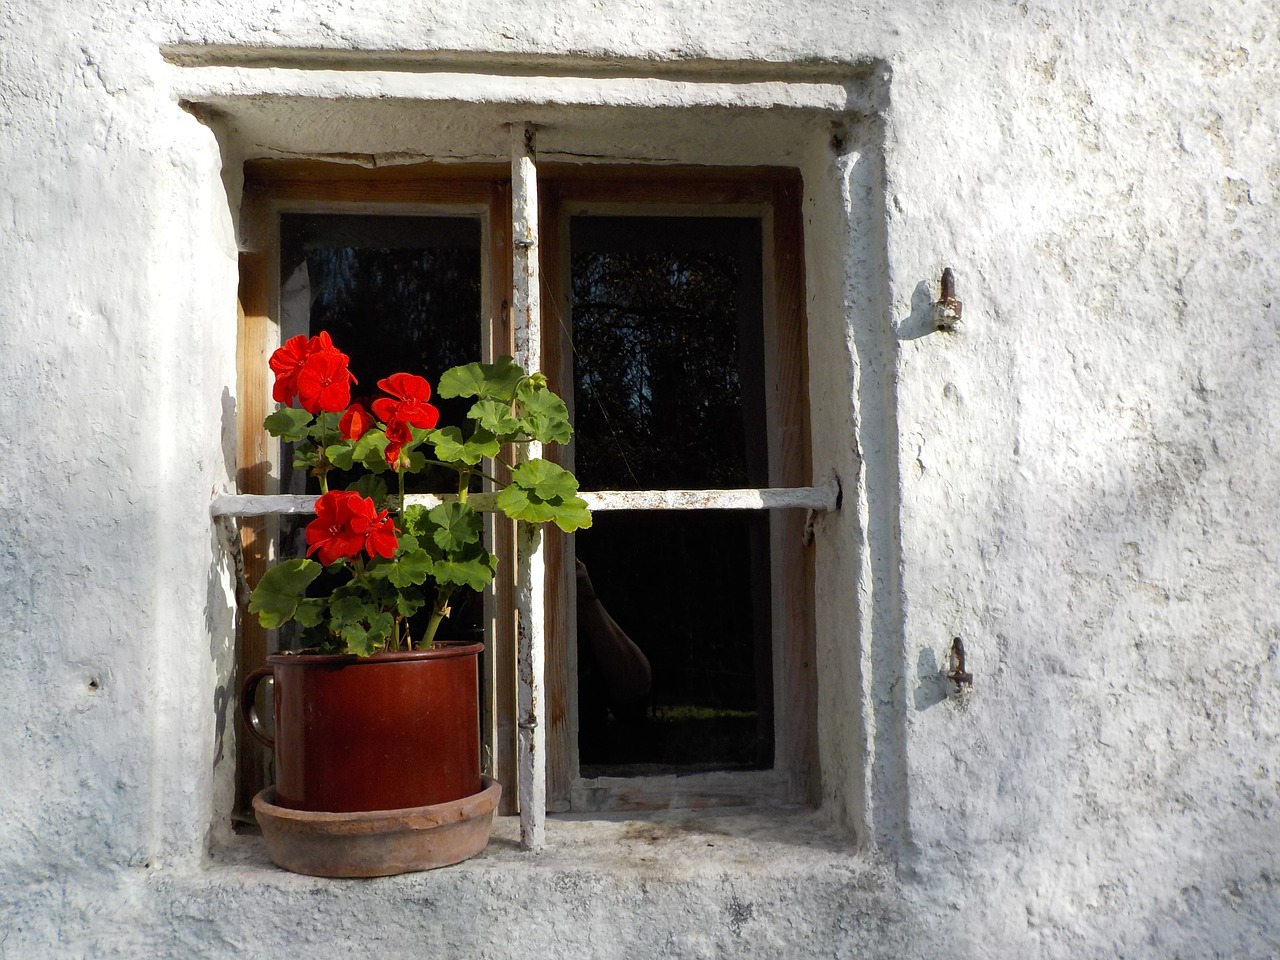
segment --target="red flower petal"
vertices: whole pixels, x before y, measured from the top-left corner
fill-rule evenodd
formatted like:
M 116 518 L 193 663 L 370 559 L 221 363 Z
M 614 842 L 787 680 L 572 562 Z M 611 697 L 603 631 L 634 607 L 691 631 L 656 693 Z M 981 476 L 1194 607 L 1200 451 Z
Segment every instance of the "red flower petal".
M 431 397 L 431 386 L 427 380 L 419 376 L 406 373 L 396 373 L 379 381 L 377 386 L 388 394 L 401 400 L 426 401 Z
M 339 429 L 343 438 L 350 440 L 357 440 L 373 426 L 373 419 L 360 403 L 354 403 L 345 412 L 339 423 Z
M 371 403 L 372 410 L 375 416 L 388 424 L 397 419 L 396 414 L 399 407 L 399 402 L 386 397 L 376 399 Z
M 281 403 L 289 404 L 297 393 L 297 376 L 308 355 L 308 340 L 305 336 L 299 335 L 289 339 L 273 353 L 269 360 L 269 367 L 277 375 L 273 390 L 273 399 Z
M 396 419 L 391 419 L 386 423 L 385 432 L 388 440 L 388 444 L 384 452 L 385 461 L 394 467 L 399 459 L 402 447 L 413 440 L 408 424 Z
M 297 390 L 301 406 L 310 413 L 344 411 L 350 402 L 350 386 L 354 379 L 347 368 L 347 357 L 336 351 L 314 353 L 308 357 L 297 376 Z
M 390 559 L 394 554 L 398 546 L 398 541 L 394 521 L 389 518 L 386 510 L 378 515 L 375 526 L 369 532 L 366 539 L 366 549 L 370 557 L 379 556 Z

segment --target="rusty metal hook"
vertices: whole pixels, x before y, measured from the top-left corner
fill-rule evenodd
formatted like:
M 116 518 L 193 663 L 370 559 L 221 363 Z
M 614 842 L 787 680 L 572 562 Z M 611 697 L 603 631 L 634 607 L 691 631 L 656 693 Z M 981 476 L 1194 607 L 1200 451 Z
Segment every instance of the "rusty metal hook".
M 950 665 L 952 669 L 948 676 L 960 689 L 967 685 L 972 689 L 973 683 L 973 675 L 965 670 L 965 652 L 961 638 L 957 636 L 953 638 L 950 654 Z
M 962 314 L 963 304 L 957 299 L 955 291 L 955 276 L 951 267 L 945 267 L 942 273 L 941 282 L 940 300 L 935 305 L 935 326 L 937 330 L 952 330 L 960 323 Z

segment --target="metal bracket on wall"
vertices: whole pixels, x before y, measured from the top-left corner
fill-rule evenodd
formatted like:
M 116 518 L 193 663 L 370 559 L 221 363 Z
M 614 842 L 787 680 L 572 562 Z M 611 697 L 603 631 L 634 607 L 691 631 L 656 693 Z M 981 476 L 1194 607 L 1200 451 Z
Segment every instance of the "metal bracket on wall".
M 947 675 L 950 680 L 955 683 L 959 690 L 963 690 L 964 686 L 973 687 L 973 675 L 965 669 L 965 650 L 960 637 L 954 637 L 952 643 L 950 654 L 950 662 L 951 670 Z
M 952 268 L 946 267 L 943 271 L 941 278 L 941 287 L 940 300 L 934 305 L 935 315 L 935 328 L 940 331 L 952 331 L 960 324 L 961 320 L 963 305 L 955 296 L 955 277 Z

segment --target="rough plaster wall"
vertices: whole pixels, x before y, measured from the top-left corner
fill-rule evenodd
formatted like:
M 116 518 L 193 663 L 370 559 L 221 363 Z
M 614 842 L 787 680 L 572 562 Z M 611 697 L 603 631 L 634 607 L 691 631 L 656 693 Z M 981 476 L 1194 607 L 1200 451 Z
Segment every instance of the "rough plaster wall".
M 0 334 L 0 458 L 0 621 L 7 663 L 0 677 L 0 763 L 5 771 L 0 825 L 8 892 L 18 883 L 55 882 L 66 866 L 137 868 L 200 851 L 207 830 L 214 702 L 202 693 L 214 691 L 214 662 L 227 641 L 226 624 L 207 620 L 209 594 L 222 589 L 212 530 L 197 521 L 224 466 L 220 441 L 234 319 L 234 242 L 222 196 L 176 193 L 174 185 L 203 182 L 220 161 L 195 122 L 175 110 L 147 73 L 155 52 L 133 18 L 91 19 L 89 4 L 5 4 L 0 10 L 0 151 L 4 308 Z M 191 238 L 220 237 L 222 248 Z
M 1002 51 L 982 72 L 906 53 L 895 66 L 889 201 L 894 318 L 903 339 L 898 383 L 910 781 L 906 862 L 939 902 L 964 908 L 969 920 L 958 942 L 1014 938 L 1046 954 L 1266 955 L 1280 948 L 1280 706 L 1280 577 L 1277 573 L 1276 364 L 1280 342 L 1280 148 L 1280 21 L 1274 7 L 1241 5 L 1068 15 L 1033 3 L 1003 24 L 958 23 L 957 45 Z M 956 267 L 966 318 L 959 334 L 918 337 L 928 297 L 917 285 L 945 265 Z M 946 702 L 938 671 L 952 634 L 964 636 L 977 688 L 963 700 Z
M 272 918 L 301 907 L 309 925 L 338 931 L 315 955 L 346 953 L 363 915 L 379 940 L 417 947 L 440 928 L 455 955 L 506 955 L 520 937 L 466 941 L 467 924 L 512 923 L 534 954 L 565 950 L 627 957 L 652 938 L 671 956 L 776 956 L 787 942 L 812 955 L 1268 956 L 1280 951 L 1280 759 L 1276 340 L 1280 267 L 1280 19 L 1267 1 L 1094 10 L 1069 1 L 964 4 L 556 3 L 414 4 L 189 0 L 118 5 L 0 2 L 0 403 L 0 621 L 8 662 L 0 677 L 0 953 L 229 955 L 259 942 Z M 866 820 L 876 850 L 897 866 L 898 885 L 858 898 L 829 863 L 811 859 L 778 884 L 749 862 L 639 884 L 630 847 L 587 874 L 561 859 L 522 882 L 518 856 L 426 879 L 335 886 L 202 861 L 205 831 L 219 808 L 212 780 L 227 650 L 225 575 L 206 517 L 208 491 L 225 481 L 224 426 L 233 409 L 234 253 L 214 142 L 158 84 L 160 42 L 565 55 L 598 58 L 885 62 L 890 72 L 888 109 L 835 154 L 802 161 L 835 174 L 809 197 L 811 235 L 843 238 L 843 275 L 815 275 L 814 325 L 842 316 L 852 378 L 819 363 L 818 463 L 840 466 L 850 513 L 822 526 L 822 555 L 855 572 L 859 619 L 827 643 L 823 703 L 863 702 L 861 725 L 823 755 L 844 777 L 825 785 L 830 816 Z M 944 265 L 956 268 L 966 322 L 954 336 L 927 333 L 928 302 Z M 954 633 L 965 637 L 977 687 L 951 700 L 939 675 Z M 821 202 L 883 209 L 882 233 L 851 235 Z M 829 403 L 844 388 L 854 419 Z M 849 768 L 866 747 L 865 776 Z

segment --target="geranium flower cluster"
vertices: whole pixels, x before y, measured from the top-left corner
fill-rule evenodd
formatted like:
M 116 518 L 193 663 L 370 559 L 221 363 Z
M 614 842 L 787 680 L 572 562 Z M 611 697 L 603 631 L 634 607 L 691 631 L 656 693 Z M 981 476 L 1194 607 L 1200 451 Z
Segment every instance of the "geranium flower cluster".
M 263 421 L 269 434 L 292 446 L 294 467 L 317 479 L 322 493 L 315 502 L 315 519 L 305 527 L 306 556 L 282 560 L 264 574 L 252 593 L 249 609 L 268 630 L 293 620 L 301 627 L 303 642 L 362 656 L 409 647 L 430 647 L 456 589 L 483 590 L 492 581 L 498 560 L 486 548 L 484 520 L 468 502 L 472 477 L 483 472 L 486 459 L 506 464 L 511 474 L 505 484 L 488 477 L 500 490 L 493 505 L 510 519 L 534 525 L 552 522 L 567 533 L 591 525 L 590 514 L 571 473 L 544 459 L 502 461 L 503 447 L 567 442 L 571 434 L 567 410 L 540 373 L 527 373 L 507 356 L 490 364 L 472 363 L 445 370 L 437 383 L 440 397 L 474 399 L 465 433 L 459 426 L 438 427 L 440 412 L 431 402 L 433 387 L 423 376 L 400 372 L 377 381 L 383 395 L 368 405 L 352 401 L 349 358 L 323 333 L 291 338 L 268 359 L 276 378 L 272 395 L 282 406 Z M 457 492 L 433 506 L 407 501 L 405 477 L 429 468 L 457 473 Z M 341 477 L 345 490 L 329 490 L 332 478 Z M 398 490 L 392 493 L 383 475 L 393 474 Z M 318 596 L 307 592 L 316 583 Z
M 303 335 L 294 336 L 273 353 L 269 361 L 270 368 L 276 376 L 272 399 L 289 405 L 296 396 L 302 408 L 311 414 L 342 411 L 350 403 L 350 386 L 357 381 L 348 369 L 349 357 L 334 346 L 327 332 L 323 331 L 316 336 L 309 338 Z
M 389 559 L 395 555 L 398 544 L 396 527 L 387 510 L 377 511 L 373 500 L 354 491 L 330 491 L 320 496 L 315 503 L 316 519 L 307 526 L 305 533 L 309 556 L 318 551 L 321 564 L 328 566 L 342 559 L 355 559 L 363 549 L 371 558 L 379 556 Z
M 439 421 L 439 410 L 428 402 L 432 392 L 429 382 L 422 377 L 406 373 L 397 373 L 378 381 L 378 387 L 390 396 L 373 401 L 373 414 L 384 422 L 383 430 L 387 439 L 384 457 L 387 463 L 398 471 L 408 464 L 401 462 L 401 450 L 414 439 L 410 428 L 433 429 Z M 340 421 L 339 428 L 345 440 L 359 440 L 375 423 L 363 406 L 356 403 L 347 410 Z

